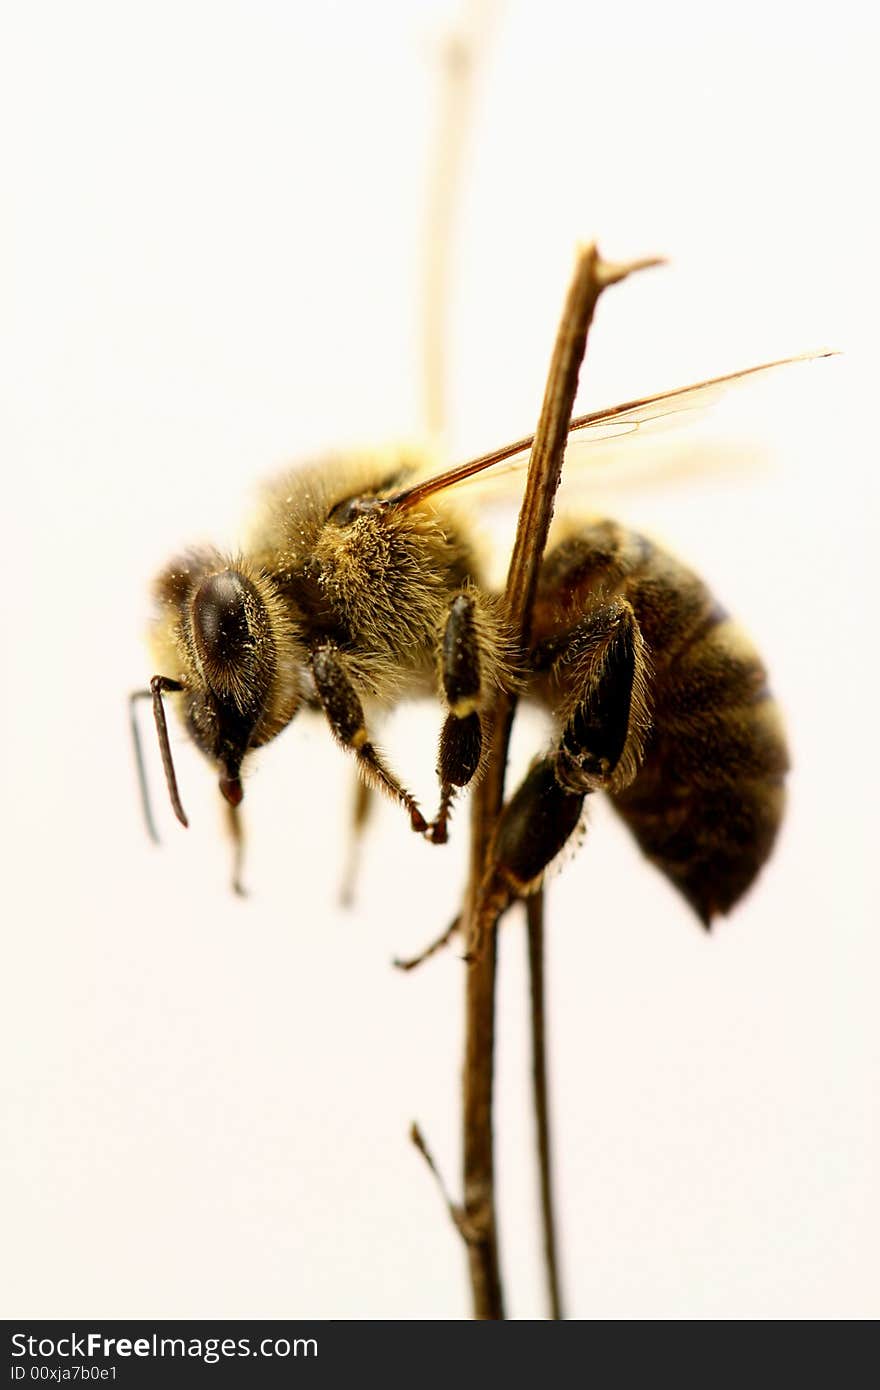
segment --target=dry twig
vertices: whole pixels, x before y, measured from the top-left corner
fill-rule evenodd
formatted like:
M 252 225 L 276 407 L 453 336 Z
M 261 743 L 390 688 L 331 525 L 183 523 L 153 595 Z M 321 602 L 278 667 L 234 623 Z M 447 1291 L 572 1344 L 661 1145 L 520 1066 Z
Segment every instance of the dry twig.
M 486 773 L 473 795 L 470 872 L 461 920 L 471 953 L 466 986 L 466 1033 L 463 1088 L 464 1221 L 458 1224 L 467 1242 L 474 1317 L 494 1320 L 505 1316 L 498 1258 L 492 1115 L 494 1047 L 494 1012 L 497 922 L 512 899 L 512 891 L 491 860 L 492 837 L 502 808 L 508 743 L 515 705 L 513 695 L 500 693 L 490 717 L 494 733 Z M 559 329 L 532 452 L 505 593 L 508 620 L 523 652 L 529 648 L 532 606 L 550 524 L 589 325 L 602 290 L 637 269 L 657 264 L 656 260 L 618 266 L 603 262 L 594 245 L 580 252 Z
M 546 1053 L 544 948 L 544 893 L 540 890 L 529 897 L 526 903 L 531 1006 L 533 1089 L 538 1159 L 541 1214 L 550 1316 L 554 1321 L 563 1319 L 562 1298 L 552 1180 L 552 1165 L 548 1073 Z

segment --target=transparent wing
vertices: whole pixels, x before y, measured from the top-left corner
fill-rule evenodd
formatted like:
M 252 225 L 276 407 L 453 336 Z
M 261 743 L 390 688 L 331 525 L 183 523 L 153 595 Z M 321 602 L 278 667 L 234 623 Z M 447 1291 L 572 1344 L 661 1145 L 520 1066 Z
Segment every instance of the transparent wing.
M 611 463 L 617 472 L 625 462 L 627 477 L 620 478 L 621 483 L 637 481 L 642 486 L 644 469 L 635 469 L 639 444 L 650 444 L 650 469 L 668 478 L 670 465 L 677 461 L 680 469 L 691 473 L 695 465 L 695 445 L 684 437 L 704 420 L 707 412 L 760 377 L 796 365 L 836 355 L 830 349 L 770 362 L 684 387 L 625 402 L 614 407 L 585 414 L 572 419 L 566 455 L 566 476 L 570 476 L 574 454 L 590 459 L 590 479 L 594 479 L 593 467 Z M 440 491 L 467 486 L 495 487 L 518 477 L 527 465 L 534 436 L 527 436 L 447 471 L 419 481 L 387 499 L 386 505 L 409 507 Z M 714 466 L 723 461 L 731 462 L 731 450 L 718 445 L 717 437 L 712 448 Z M 663 435 L 668 435 L 669 450 L 662 449 Z

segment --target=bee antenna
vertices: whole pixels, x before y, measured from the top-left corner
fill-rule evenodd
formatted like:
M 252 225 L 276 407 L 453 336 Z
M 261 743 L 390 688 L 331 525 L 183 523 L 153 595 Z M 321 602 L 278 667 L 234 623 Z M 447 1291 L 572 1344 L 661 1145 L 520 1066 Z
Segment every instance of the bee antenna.
M 177 692 L 183 689 L 182 683 L 170 678 L 155 675 L 150 682 L 150 688 L 161 757 L 171 804 L 177 818 L 184 827 L 188 827 L 188 820 L 181 804 L 173 762 L 162 697 L 163 691 Z
M 181 683 L 170 678 L 156 675 L 152 678 L 149 689 L 133 692 L 130 697 L 131 729 L 145 821 L 148 833 L 154 842 L 159 842 L 152 814 L 140 736 L 135 714 L 135 701 L 144 698 L 151 698 L 162 761 L 171 804 L 177 818 L 184 827 L 188 827 L 188 820 L 181 804 L 173 762 L 162 697 L 163 691 L 179 691 L 184 688 Z
M 129 699 L 130 728 L 139 786 L 142 810 L 146 829 L 149 837 L 156 844 L 160 843 L 152 813 L 141 739 L 136 710 L 136 702 L 145 698 L 151 698 L 152 692 L 148 689 L 131 692 Z

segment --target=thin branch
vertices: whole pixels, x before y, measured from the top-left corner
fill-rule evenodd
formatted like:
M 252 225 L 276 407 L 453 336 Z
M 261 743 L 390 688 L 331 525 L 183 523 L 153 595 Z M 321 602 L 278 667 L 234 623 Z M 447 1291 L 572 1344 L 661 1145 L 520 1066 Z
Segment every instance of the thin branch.
M 494 1150 L 492 1120 L 497 922 L 512 898 L 512 891 L 491 862 L 491 840 L 502 807 L 508 743 L 515 705 L 514 696 L 502 691 L 491 713 L 493 737 L 486 773 L 473 796 L 470 871 L 462 918 L 471 955 L 466 988 L 466 1031 L 463 1094 L 464 1209 L 472 1235 L 468 1246 L 474 1315 L 484 1320 L 504 1317 L 498 1254 L 494 1183 Z M 533 602 L 554 505 L 588 329 L 601 291 L 647 261 L 631 267 L 606 265 L 593 245 L 580 252 L 559 329 L 531 457 L 505 593 L 508 621 L 523 651 L 528 650 Z
M 434 1179 L 440 1194 L 453 1222 L 466 1241 L 470 1238 L 463 1208 L 453 1200 L 446 1184 L 423 1135 L 417 1123 L 412 1121 L 409 1135 L 411 1143 L 421 1155 Z
M 544 926 L 544 893 L 541 889 L 526 901 L 531 1003 L 533 1091 L 535 1109 L 542 1225 L 551 1320 L 563 1319 L 552 1181 L 552 1163 L 549 1110 L 549 1094 L 545 1030 Z
M 394 957 L 391 962 L 395 968 L 404 972 L 409 972 L 416 968 L 432 957 L 449 944 L 454 934 L 458 931 L 460 923 L 459 917 L 455 917 L 443 933 L 432 941 L 416 955 L 408 958 Z

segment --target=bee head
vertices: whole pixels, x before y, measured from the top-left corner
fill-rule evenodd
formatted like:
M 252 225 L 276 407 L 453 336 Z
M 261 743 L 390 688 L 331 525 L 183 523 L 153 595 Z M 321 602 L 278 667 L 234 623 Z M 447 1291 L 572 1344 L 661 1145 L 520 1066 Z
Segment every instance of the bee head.
M 185 701 L 187 723 L 196 743 L 220 768 L 220 790 L 229 803 L 236 805 L 242 800 L 240 773 L 242 761 L 251 744 L 267 703 L 277 663 L 275 647 L 268 611 L 256 585 L 240 570 L 230 567 L 203 577 L 193 589 L 187 605 L 187 620 L 190 655 L 200 680 L 191 686 Z
M 269 576 L 242 560 L 207 554 L 190 556 L 167 567 L 156 585 L 160 611 L 153 631 L 153 646 L 161 669 L 175 674 L 153 678 L 151 689 L 162 757 L 174 810 L 185 823 L 177 792 L 161 700 L 163 691 L 180 692 L 181 712 L 194 742 L 218 769 L 220 792 L 233 808 L 242 801 L 241 767 L 247 752 L 271 739 L 292 718 L 301 699 L 300 676 L 306 657 L 288 607 L 283 605 Z

